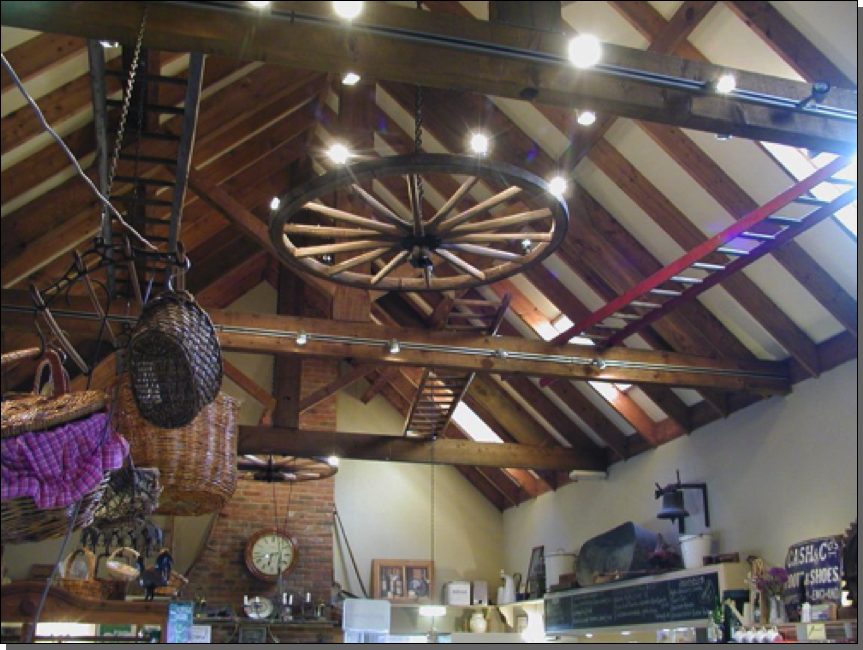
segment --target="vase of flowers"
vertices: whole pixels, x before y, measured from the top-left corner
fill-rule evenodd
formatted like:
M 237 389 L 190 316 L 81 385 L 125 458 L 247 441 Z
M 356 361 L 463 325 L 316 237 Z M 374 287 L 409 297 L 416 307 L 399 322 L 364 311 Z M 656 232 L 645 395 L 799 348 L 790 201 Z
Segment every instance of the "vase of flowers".
M 756 576 L 754 580 L 755 587 L 763 594 L 764 602 L 762 607 L 769 607 L 769 623 L 774 624 L 785 623 L 787 620 L 783 599 L 783 594 L 785 586 L 789 578 L 787 571 L 783 568 L 779 567 L 775 567 L 770 569 L 765 573 Z

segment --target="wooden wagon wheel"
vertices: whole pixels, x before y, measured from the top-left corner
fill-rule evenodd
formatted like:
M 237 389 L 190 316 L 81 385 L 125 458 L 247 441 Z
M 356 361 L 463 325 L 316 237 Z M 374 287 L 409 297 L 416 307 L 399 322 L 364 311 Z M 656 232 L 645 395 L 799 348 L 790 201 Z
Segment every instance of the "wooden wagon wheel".
M 554 195 L 545 180 L 515 166 L 468 157 L 444 154 L 413 154 L 363 162 L 329 172 L 290 192 L 269 223 L 270 237 L 280 257 L 294 268 L 334 282 L 359 288 L 392 291 L 440 291 L 462 289 L 488 284 L 525 271 L 552 253 L 562 241 L 568 226 L 568 211 L 564 200 Z M 421 178 L 432 173 L 467 178 L 433 215 L 422 208 Z M 395 177 L 402 177 L 397 187 L 406 188 L 411 214 L 402 216 L 368 192 L 375 180 L 392 188 Z M 361 214 L 328 205 L 322 199 L 336 197 L 341 190 L 349 193 L 354 203 L 362 204 Z M 477 203 L 469 194 L 482 181 L 495 188 L 506 188 Z M 478 263 L 478 259 L 492 260 L 490 265 Z
M 319 480 L 331 477 L 338 472 L 338 467 L 321 458 L 304 458 L 291 456 L 283 457 L 270 457 L 265 460 L 252 456 L 246 456 L 238 462 L 238 469 L 244 471 L 253 471 L 255 480 L 267 482 L 284 482 L 293 483 Z

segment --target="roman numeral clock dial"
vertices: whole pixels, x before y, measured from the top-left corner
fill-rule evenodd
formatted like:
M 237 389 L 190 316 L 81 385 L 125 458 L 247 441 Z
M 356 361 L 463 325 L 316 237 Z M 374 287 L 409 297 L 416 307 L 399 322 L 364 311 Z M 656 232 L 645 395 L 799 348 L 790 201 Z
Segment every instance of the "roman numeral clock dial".
M 247 542 L 244 555 L 247 568 L 257 579 L 268 582 L 276 582 L 279 576 L 287 575 L 296 565 L 299 558 L 299 552 L 296 541 L 290 534 L 283 530 L 270 528 L 261 530 L 252 535 Z

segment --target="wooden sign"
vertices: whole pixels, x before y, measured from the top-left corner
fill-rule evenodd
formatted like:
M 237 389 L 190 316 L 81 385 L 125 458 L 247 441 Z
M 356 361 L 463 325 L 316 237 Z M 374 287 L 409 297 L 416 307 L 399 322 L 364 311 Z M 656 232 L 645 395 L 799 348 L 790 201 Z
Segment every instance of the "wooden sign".
M 802 602 L 804 591 L 807 600 L 812 604 L 825 603 L 841 604 L 842 596 L 842 546 L 840 537 L 825 537 L 802 542 L 791 547 L 786 558 L 786 569 L 789 575 L 784 597 L 786 608 L 789 613 L 796 613 Z
M 168 604 L 167 628 L 165 634 L 165 643 L 190 643 L 193 624 L 194 608 L 194 602 L 177 601 L 173 601 Z

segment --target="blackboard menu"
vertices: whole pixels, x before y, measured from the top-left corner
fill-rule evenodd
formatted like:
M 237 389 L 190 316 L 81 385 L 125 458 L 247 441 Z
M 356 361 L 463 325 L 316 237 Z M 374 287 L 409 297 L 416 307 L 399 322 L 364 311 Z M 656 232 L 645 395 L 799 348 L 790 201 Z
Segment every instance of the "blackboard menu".
M 546 631 L 550 633 L 636 625 L 702 620 L 709 618 L 719 602 L 719 579 L 717 574 L 711 573 L 636 585 L 616 586 L 581 594 L 577 593 L 547 599 L 545 603 Z

